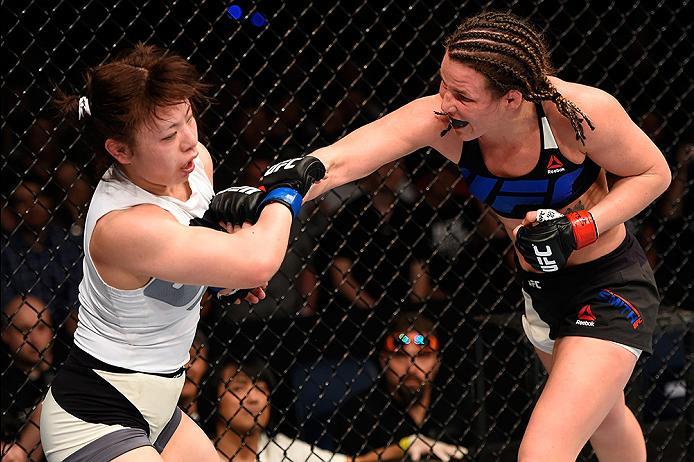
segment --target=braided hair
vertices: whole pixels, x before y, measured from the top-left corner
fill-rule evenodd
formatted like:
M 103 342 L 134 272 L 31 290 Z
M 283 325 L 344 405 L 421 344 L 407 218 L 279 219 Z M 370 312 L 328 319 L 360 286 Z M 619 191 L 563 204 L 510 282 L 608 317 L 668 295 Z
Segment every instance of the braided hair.
M 464 21 L 444 42 L 450 59 L 466 64 L 487 77 L 494 93 L 500 96 L 512 89 L 519 90 L 526 100 L 536 103 L 546 100 L 553 101 L 559 112 L 569 120 L 576 134 L 576 139 L 585 144 L 585 136 L 582 123 L 584 120 L 591 130 L 595 129 L 590 119 L 576 104 L 562 96 L 548 78 L 554 71 L 550 61 L 546 44 L 537 30 L 526 21 L 510 13 L 500 12 L 484 12 Z

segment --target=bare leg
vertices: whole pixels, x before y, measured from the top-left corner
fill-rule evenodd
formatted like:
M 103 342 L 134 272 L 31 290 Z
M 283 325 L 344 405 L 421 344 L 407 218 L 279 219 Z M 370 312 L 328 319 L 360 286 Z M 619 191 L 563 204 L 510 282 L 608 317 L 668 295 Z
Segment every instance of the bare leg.
M 152 462 L 219 462 L 219 457 L 212 443 L 194 421 L 183 412 L 181 421 L 178 427 L 169 441 L 161 455 L 151 446 L 146 446 L 135 449 L 124 454 L 115 459 L 114 462 L 137 462 L 141 461 Z
M 646 460 L 646 449 L 641 427 L 630 409 L 626 406 L 623 391 L 621 396 L 600 425 L 590 438 L 590 442 L 600 462 L 622 461 L 626 454 L 631 454 L 629 459 L 637 462 Z M 539 358 L 549 373 L 552 367 L 552 355 L 536 350 Z
M 540 353 L 540 357 L 550 373 L 549 378 L 534 410 L 524 436 L 519 453 L 519 461 L 574 461 L 589 438 L 600 428 L 601 435 L 611 432 L 613 440 L 597 436 L 600 449 L 599 456 L 611 457 L 613 445 L 620 444 L 619 460 L 643 460 L 645 456 L 643 437 L 638 433 L 640 444 L 634 444 L 633 426 L 628 424 L 624 409 L 623 390 L 636 364 L 636 357 L 625 349 L 606 341 L 584 337 L 566 337 L 556 341 L 553 356 Z M 623 453 L 622 443 L 614 440 L 627 437 L 630 447 Z M 601 429 L 604 420 L 607 426 Z M 600 459 L 604 462 L 613 459 Z
M 183 412 L 181 422 L 166 446 L 161 456 L 165 462 L 219 462 L 219 457 L 212 443 L 198 425 L 187 415 Z
M 138 448 L 131 450 L 124 454 L 115 458 L 112 462 L 137 462 L 141 461 L 146 462 L 162 462 L 162 458 L 152 446 L 143 446 Z
M 590 442 L 598 458 L 602 462 L 622 461 L 627 460 L 637 462 L 645 462 L 647 454 L 644 437 L 640 425 L 631 411 L 626 405 L 623 392 L 621 397 L 591 437 Z

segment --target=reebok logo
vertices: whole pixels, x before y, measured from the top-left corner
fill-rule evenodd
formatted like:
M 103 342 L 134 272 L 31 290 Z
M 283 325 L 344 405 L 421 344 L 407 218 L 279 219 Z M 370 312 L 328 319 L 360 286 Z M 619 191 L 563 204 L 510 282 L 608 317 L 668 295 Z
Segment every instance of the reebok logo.
M 577 325 L 593 327 L 595 326 L 596 316 L 592 312 L 590 305 L 584 305 L 580 310 L 578 314 L 578 318 L 575 323 Z
M 551 155 L 549 161 L 547 165 L 547 172 L 548 174 L 552 174 L 561 172 L 565 171 L 563 164 L 555 155 Z

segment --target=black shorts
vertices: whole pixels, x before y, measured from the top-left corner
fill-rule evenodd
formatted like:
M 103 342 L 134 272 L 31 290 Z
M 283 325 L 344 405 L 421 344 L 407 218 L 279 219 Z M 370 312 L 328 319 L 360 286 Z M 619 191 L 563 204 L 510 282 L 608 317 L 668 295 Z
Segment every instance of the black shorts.
M 579 336 L 603 339 L 652 353 L 652 338 L 660 302 L 660 298 L 653 274 L 642 247 L 628 231 L 625 240 L 613 251 L 593 261 L 569 267 L 554 273 L 532 273 L 520 269 L 519 274 L 526 301 L 526 317 L 523 324 L 528 334 L 528 319 L 535 315 L 549 327 L 549 339 L 553 340 L 566 336 Z M 529 333 L 532 342 L 538 346 Z

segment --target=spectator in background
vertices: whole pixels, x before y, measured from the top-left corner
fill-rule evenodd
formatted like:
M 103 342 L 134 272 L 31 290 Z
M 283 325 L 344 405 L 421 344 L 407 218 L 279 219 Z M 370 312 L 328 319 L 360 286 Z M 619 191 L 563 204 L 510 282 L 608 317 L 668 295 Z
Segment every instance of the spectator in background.
M 49 111 L 45 110 L 45 101 L 16 87 L 3 94 L 10 110 L 8 117 L 8 124 L 3 127 L 3 148 L 7 155 L 3 170 L 3 191 L 4 197 L 12 196 L 14 186 L 29 177 L 35 179 L 55 200 L 55 209 L 51 210 L 54 222 L 70 229 L 75 236 L 80 235 L 84 213 L 91 194 L 91 189 L 86 172 L 92 162 L 90 152 L 84 153 L 82 143 L 64 139 L 71 136 L 66 130 L 58 129 Z M 70 146 L 70 156 L 72 161 L 68 161 L 59 147 L 61 144 Z
M 414 293 L 416 302 L 435 301 L 448 301 L 455 306 L 459 317 L 462 312 L 468 313 L 474 307 L 489 307 L 500 300 L 500 295 L 514 277 L 512 247 L 505 239 L 503 228 L 478 200 L 473 200 L 455 168 L 447 165 L 419 176 L 416 182 L 423 196 L 423 200 L 417 202 L 411 213 L 411 219 L 405 229 L 406 235 L 419 236 L 414 247 L 416 271 Z
M 272 407 L 269 401 L 275 382 L 272 372 L 266 368 L 263 362 L 257 359 L 250 359 L 240 364 L 234 360 L 228 359 L 221 365 L 217 387 L 219 403 L 215 442 L 221 461 L 229 461 L 242 462 L 246 461 L 277 462 L 283 461 L 298 462 L 346 462 L 351 459 L 355 462 L 374 462 L 386 460 L 401 460 L 406 453 L 414 460 L 418 460 L 425 453 L 434 452 L 442 461 L 447 462 L 453 454 L 462 459 L 464 449 L 448 445 L 437 444 L 427 438 L 423 438 L 407 440 L 401 443 L 409 445 L 404 450 L 395 444 L 355 457 L 348 456 L 315 447 L 299 439 L 293 439 L 281 433 L 272 434 Z M 430 451 L 427 444 L 435 446 L 434 450 Z
M 406 172 L 396 164 L 389 164 L 382 167 L 359 183 L 359 195 L 353 197 L 334 212 L 320 241 L 319 250 L 314 253 L 314 265 L 322 271 L 320 275 L 324 289 L 319 321 L 330 328 L 339 341 L 329 343 L 337 350 L 330 353 L 340 355 L 347 349 L 355 357 L 364 357 L 372 353 L 370 341 L 359 341 L 360 338 L 369 340 L 379 336 L 393 313 L 393 309 L 413 299 L 413 284 L 418 276 L 412 251 L 413 244 L 421 232 L 412 235 L 403 233 L 411 214 L 411 204 L 399 194 Z
M 440 353 L 441 345 L 432 321 L 415 311 L 403 311 L 394 318 L 381 345 L 379 360 L 382 372 L 381 380 L 376 388 L 352 397 L 339 408 L 329 427 L 337 449 L 350 455 L 354 455 L 396 444 L 414 458 L 428 452 L 443 460 L 448 460 L 440 454 L 448 454 L 448 458 L 460 458 L 468 452 L 465 448 L 439 441 L 443 439 L 455 444 L 459 443 L 465 430 L 461 423 L 462 405 L 444 400 L 439 389 L 434 383 L 441 364 Z
M 221 460 L 241 462 L 248 461 L 275 462 L 283 460 L 307 462 L 323 462 L 329 460 L 336 462 L 347 462 L 347 457 L 333 454 L 328 451 L 312 447 L 308 443 L 290 438 L 280 433 L 273 436 L 270 432 L 271 408 L 269 398 L 275 383 L 274 375 L 265 367 L 262 361 L 255 359 L 248 360 L 241 364 L 232 359 L 228 359 L 220 365 L 217 392 L 219 405 L 217 415 L 215 444 Z
M 3 461 L 26 460 L 41 460 L 43 455 L 40 445 L 39 425 L 40 403 L 51 381 L 53 360 L 52 342 L 54 334 L 50 314 L 44 303 L 37 297 L 29 295 L 24 298 L 16 296 L 3 306 L 2 319 L 2 393 L 2 449 Z
M 201 424 L 201 416 L 198 401 L 201 395 L 202 383 L 209 368 L 208 355 L 208 341 L 206 336 L 198 329 L 190 349 L 190 359 L 186 366 L 186 379 L 177 405 L 199 425 Z
M 682 139 L 675 149 L 674 170 L 672 182 L 659 202 L 658 211 L 663 221 L 655 243 L 658 254 L 663 264 L 658 269 L 656 276 L 662 291 L 664 304 L 686 309 L 694 310 L 694 297 L 691 290 L 691 282 L 694 271 L 694 258 L 691 245 L 677 245 L 677 243 L 691 243 L 694 239 L 694 202 L 692 191 L 694 184 L 694 130 L 690 131 L 683 135 Z
M 56 325 L 61 325 L 67 319 L 66 331 L 74 332 L 75 321 L 67 315 L 77 307 L 78 286 L 82 272 L 82 254 L 80 238 L 69 234 L 54 224 L 52 218 L 55 202 L 38 184 L 32 181 L 25 181 L 18 186 L 10 198 L 7 216 L 12 216 L 14 226 L 10 228 L 3 228 L 2 245 L 2 305 L 4 306 L 15 297 L 30 294 L 39 299 L 43 305 L 47 306 Z
M 694 259 L 691 253 L 691 247 L 676 246 L 678 242 L 691 242 L 694 236 L 694 201 L 690 200 L 692 184 L 694 180 L 694 133 L 690 130 L 683 134 L 679 142 L 674 149 L 674 155 L 668 156 L 673 170 L 672 181 L 668 188 L 657 201 L 650 214 L 645 215 L 637 230 L 636 235 L 644 248 L 650 265 L 655 270 L 655 275 L 663 301 L 663 305 L 694 310 L 694 301 L 688 292 L 687 287 L 690 279 L 689 275 L 694 273 Z M 645 133 L 657 144 L 662 144 L 664 121 L 654 112 L 649 112 L 642 117 L 641 126 Z
M 661 213 L 666 220 L 673 219 L 690 219 L 693 212 L 694 206 L 691 194 L 690 194 L 694 180 L 694 172 L 692 171 L 694 167 L 694 130 L 690 130 L 683 138 L 681 142 L 675 147 L 675 171 L 671 185 L 663 195 L 663 200 L 661 208 Z M 689 226 L 692 226 L 692 222 L 688 221 Z
M 81 239 L 83 235 L 84 221 L 86 217 L 86 210 L 93 191 L 86 178 L 87 176 L 85 170 L 78 168 L 74 163 L 64 160 L 56 170 L 55 179 L 64 195 L 64 200 L 62 207 L 67 215 L 68 223 L 71 235 Z
M 410 298 L 412 291 L 412 276 L 410 272 L 412 253 L 404 239 L 399 234 L 407 221 L 410 210 L 396 195 L 388 181 L 394 166 L 390 163 L 363 180 L 361 186 L 365 193 L 344 206 L 334 218 L 320 245 L 321 254 L 333 256 L 327 275 L 330 282 L 330 291 L 338 308 L 345 310 L 353 308 L 369 310 L 382 300 L 397 306 Z

